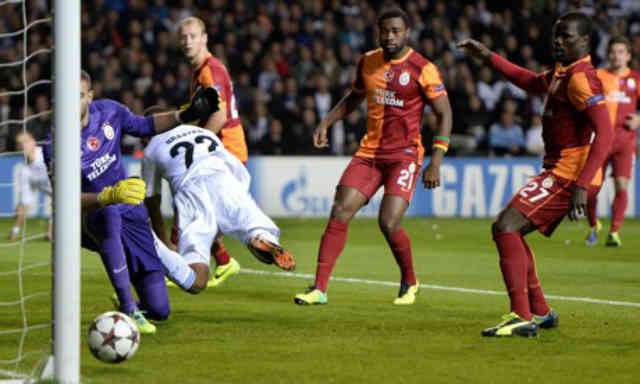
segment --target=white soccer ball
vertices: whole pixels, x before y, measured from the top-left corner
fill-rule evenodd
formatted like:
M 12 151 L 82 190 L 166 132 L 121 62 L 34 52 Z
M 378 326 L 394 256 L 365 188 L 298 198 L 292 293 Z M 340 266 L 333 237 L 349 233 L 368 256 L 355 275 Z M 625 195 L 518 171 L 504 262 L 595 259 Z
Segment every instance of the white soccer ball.
M 140 334 L 135 324 L 131 318 L 124 314 L 119 312 L 108 312 L 99 316 L 90 324 L 88 335 L 88 345 L 90 350 L 95 357 L 103 362 L 112 363 L 119 363 L 132 357 L 136 352 L 139 346 L 140 340 Z

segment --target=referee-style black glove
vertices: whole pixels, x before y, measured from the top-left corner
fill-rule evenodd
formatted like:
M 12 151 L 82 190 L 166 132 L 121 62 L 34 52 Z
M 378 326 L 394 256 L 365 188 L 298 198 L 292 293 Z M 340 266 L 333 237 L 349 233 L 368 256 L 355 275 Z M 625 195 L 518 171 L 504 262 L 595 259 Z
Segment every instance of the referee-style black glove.
M 212 87 L 198 87 L 192 98 L 190 103 L 185 106 L 177 115 L 180 123 L 185 123 L 197 121 L 207 121 L 210 115 L 220 110 L 220 99 L 218 91 Z

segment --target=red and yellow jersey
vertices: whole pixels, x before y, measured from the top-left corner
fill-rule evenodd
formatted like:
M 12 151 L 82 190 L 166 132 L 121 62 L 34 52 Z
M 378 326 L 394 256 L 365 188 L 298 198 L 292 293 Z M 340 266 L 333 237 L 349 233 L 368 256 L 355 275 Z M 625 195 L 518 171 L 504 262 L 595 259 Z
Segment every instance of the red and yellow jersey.
M 635 140 L 637 131 L 624 129 L 624 125 L 626 116 L 636 113 L 638 100 L 640 93 L 640 75 L 636 70 L 627 69 L 621 74 L 616 74 L 606 69 L 597 69 L 598 76 L 602 79 L 607 79 L 608 83 L 605 90 L 605 97 L 607 102 L 615 106 L 615 115 L 614 126 L 616 135 L 623 135 L 630 140 Z
M 244 132 L 239 116 L 233 89 L 233 84 L 226 68 L 219 60 L 209 54 L 204 63 L 193 73 L 190 91 L 191 98 L 198 86 L 209 87 L 214 87 L 220 93 L 220 110 L 226 110 L 227 121 L 218 134 L 227 150 L 228 150 L 243 162 L 247 162 L 248 152 Z
M 366 53 L 358 62 L 356 77 L 352 91 L 366 94 L 367 106 L 367 130 L 355 155 L 368 158 L 415 158 L 417 154 L 421 163 L 424 151 L 421 141 L 421 125 L 425 104 L 429 101 L 447 95 L 446 91 L 436 66 L 412 49 L 401 58 L 388 61 L 384 59 L 382 48 Z
M 590 55 L 564 67 L 558 63 L 553 71 L 548 71 L 539 75 L 536 81 L 539 89 L 546 89 L 546 100 L 543 115 L 543 140 L 545 144 L 545 154 L 543 166 L 559 176 L 569 180 L 576 180 L 585 163 L 589 153 L 594 129 L 584 110 L 592 105 L 605 103 L 603 85 L 591 63 Z M 598 173 L 593 180 L 602 177 Z

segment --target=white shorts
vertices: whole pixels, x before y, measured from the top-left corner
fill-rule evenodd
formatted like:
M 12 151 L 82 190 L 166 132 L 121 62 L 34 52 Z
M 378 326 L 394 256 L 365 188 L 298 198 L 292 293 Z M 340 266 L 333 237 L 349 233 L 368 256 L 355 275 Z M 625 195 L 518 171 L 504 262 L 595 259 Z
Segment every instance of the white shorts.
M 209 265 L 211 245 L 219 232 L 232 237 L 246 244 L 254 236 L 262 234 L 270 235 L 277 240 L 280 231 L 273 221 L 262 212 L 248 192 L 246 187 L 228 171 L 221 170 L 211 174 L 199 176 L 187 181 L 174 196 L 174 203 L 177 216 L 178 239 L 178 252 L 184 257 L 188 264 L 197 263 L 204 263 Z
M 19 195 L 18 202 L 25 206 L 32 207 L 38 203 L 38 192 L 42 192 L 48 195 L 51 195 L 51 187 L 46 170 L 39 167 L 32 167 L 24 165 L 23 164 L 19 170 Z

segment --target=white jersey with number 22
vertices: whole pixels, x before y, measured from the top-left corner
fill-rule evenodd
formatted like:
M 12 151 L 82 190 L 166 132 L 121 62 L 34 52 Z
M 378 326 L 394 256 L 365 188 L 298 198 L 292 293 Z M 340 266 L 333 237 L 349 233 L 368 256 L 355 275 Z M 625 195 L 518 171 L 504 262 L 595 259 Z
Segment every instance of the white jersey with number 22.
M 147 184 L 147 196 L 160 194 L 160 182 L 162 178 L 167 179 L 170 184 L 173 194 L 177 193 L 188 180 L 192 178 L 217 172 L 227 170 L 248 190 L 250 182 L 250 176 L 245 167 L 237 158 L 225 149 L 221 141 L 213 132 L 196 126 L 186 125 L 182 125 L 153 137 L 145 149 L 142 170 L 142 177 Z

